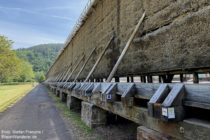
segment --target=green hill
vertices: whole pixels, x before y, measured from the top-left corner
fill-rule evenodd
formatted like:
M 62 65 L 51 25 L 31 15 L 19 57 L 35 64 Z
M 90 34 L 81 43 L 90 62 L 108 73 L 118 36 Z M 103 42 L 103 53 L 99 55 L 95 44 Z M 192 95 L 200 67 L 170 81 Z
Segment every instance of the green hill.
M 33 65 L 33 70 L 36 72 L 42 72 L 46 73 L 47 71 L 54 61 L 59 52 L 62 47 L 63 49 L 63 44 L 44 44 L 35 46 L 29 48 L 19 49 L 16 50 L 17 56 L 28 61 L 29 62 Z

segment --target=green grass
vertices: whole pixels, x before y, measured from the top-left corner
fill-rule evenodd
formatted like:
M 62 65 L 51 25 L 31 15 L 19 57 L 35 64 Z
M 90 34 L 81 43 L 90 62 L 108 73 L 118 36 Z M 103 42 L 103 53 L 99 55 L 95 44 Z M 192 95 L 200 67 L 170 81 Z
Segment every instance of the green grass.
M 83 122 L 82 122 L 80 114 L 72 111 L 68 109 L 69 108 L 65 105 L 67 104 L 62 103 L 60 99 L 50 92 L 50 94 L 49 94 L 53 100 L 55 102 L 56 106 L 63 115 L 66 118 L 75 126 L 81 130 L 85 135 L 90 136 L 92 135 L 94 130 L 90 128 Z
M 20 99 L 26 95 L 33 87 L 32 84 L 25 84 L 21 85 L 1 85 L 0 88 L 0 112 L 1 112 L 5 111 L 8 107 L 14 104 Z

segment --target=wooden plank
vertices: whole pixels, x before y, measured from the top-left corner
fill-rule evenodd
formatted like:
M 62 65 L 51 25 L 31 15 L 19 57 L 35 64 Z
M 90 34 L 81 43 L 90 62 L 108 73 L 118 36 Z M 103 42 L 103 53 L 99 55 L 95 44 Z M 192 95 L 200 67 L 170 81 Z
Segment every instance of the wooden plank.
M 74 80 L 75 83 L 77 79 L 80 75 L 84 69 L 90 59 L 94 52 L 95 52 L 96 48 L 94 48 L 90 54 L 87 59 L 84 63 L 82 67 L 76 76 Z
M 155 93 L 150 100 L 149 103 L 159 103 L 163 102 L 166 97 L 167 96 L 169 92 L 169 88 L 167 84 L 161 84 L 157 91 Z
M 108 42 L 105 48 L 104 48 L 96 62 L 89 73 L 84 82 L 87 82 L 88 81 L 90 77 L 93 73 L 100 62 L 106 51 L 110 45 L 111 42 L 113 41 L 114 37 L 113 35 L 110 40 Z
M 159 87 L 160 86 L 159 82 L 158 84 L 150 83 L 135 83 L 136 92 L 135 97 L 137 98 L 150 100 L 150 99 L 154 94 Z
M 199 77 L 198 73 L 193 73 L 193 83 L 199 83 Z
M 208 103 L 206 104 L 210 103 L 210 84 L 186 84 L 185 87 L 186 97 L 183 99 L 186 101 L 191 101 L 203 103 Z
M 167 84 L 161 84 L 157 91 L 155 93 L 152 97 L 148 103 L 148 112 L 149 116 L 159 118 L 161 117 L 161 103 L 164 101 L 168 94 L 170 90 L 169 89 L 169 88 Z
M 130 47 L 130 43 L 131 44 L 133 39 L 135 36 L 137 32 L 145 17 L 145 12 L 144 12 L 141 18 L 135 28 L 126 45 L 117 61 L 110 74 L 107 80 L 105 81 L 107 82 L 111 82 L 112 79 L 117 70 L 117 69 L 119 66 L 129 47 Z
M 207 103 L 203 103 L 190 101 L 184 101 L 184 105 L 187 106 L 199 108 L 210 110 L 210 101 L 207 105 Z
M 182 100 L 184 96 L 184 85 L 182 84 L 175 84 L 170 92 L 162 104 L 162 106 L 166 107 L 177 106 L 182 105 Z

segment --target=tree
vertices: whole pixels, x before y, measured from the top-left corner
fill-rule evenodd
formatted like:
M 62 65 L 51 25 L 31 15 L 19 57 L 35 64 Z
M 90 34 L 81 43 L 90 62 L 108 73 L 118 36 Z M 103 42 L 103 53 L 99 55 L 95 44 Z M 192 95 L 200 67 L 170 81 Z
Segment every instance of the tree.
M 37 72 L 35 73 L 35 77 L 36 81 L 40 82 L 40 83 L 44 81 L 45 79 L 45 77 L 44 72 L 40 71 L 42 72 Z
M 20 82 L 31 81 L 34 79 L 34 75 L 31 64 L 30 64 L 26 61 L 17 57 L 16 53 L 12 50 L 11 45 L 12 45 L 12 41 L 3 36 L 0 36 L 0 82 L 7 82 L 18 81 Z
M 20 59 L 16 56 L 15 52 L 11 50 L 12 41 L 7 39 L 6 37 L 2 36 L 0 36 L 0 82 L 6 82 L 10 81 L 15 78 L 17 78 L 20 73 L 20 63 L 21 63 Z
M 22 68 L 21 67 L 21 72 L 18 79 L 19 82 L 29 82 L 34 81 L 35 76 L 33 70 L 32 71 L 32 66 L 29 62 L 22 60 L 21 66 Z

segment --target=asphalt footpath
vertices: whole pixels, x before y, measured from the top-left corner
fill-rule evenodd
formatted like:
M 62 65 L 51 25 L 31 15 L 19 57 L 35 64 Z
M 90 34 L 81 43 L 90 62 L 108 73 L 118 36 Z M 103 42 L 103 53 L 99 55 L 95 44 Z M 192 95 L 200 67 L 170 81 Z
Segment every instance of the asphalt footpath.
M 64 122 L 64 121 L 57 110 L 56 109 L 54 103 L 50 97 L 48 96 L 48 92 L 46 88 L 42 85 L 41 84 L 37 86 L 22 99 L 16 103 L 13 107 L 10 108 L 6 111 L 0 114 L 0 139 L 3 140 L 14 140 L 18 139 L 20 140 L 24 139 L 47 140 L 72 140 L 71 133 L 69 129 L 68 130 Z

